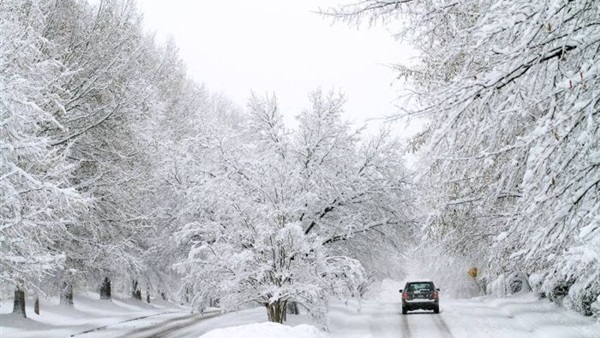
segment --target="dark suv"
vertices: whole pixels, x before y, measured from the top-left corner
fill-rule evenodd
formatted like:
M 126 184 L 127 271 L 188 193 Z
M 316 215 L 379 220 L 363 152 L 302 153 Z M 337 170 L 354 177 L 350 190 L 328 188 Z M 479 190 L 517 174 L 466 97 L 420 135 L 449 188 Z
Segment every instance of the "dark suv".
M 402 313 L 405 314 L 409 311 L 420 309 L 427 310 L 433 310 L 434 313 L 439 313 L 439 293 L 440 289 L 435 288 L 433 281 L 416 281 L 414 282 L 407 282 L 404 288 L 398 291 L 402 294 Z

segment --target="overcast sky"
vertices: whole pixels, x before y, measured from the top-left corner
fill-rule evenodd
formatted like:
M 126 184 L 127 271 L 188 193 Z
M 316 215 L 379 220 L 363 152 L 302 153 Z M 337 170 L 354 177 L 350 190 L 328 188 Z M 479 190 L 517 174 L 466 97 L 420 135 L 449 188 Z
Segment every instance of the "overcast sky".
M 360 124 L 369 119 L 392 114 L 396 111 L 394 99 L 398 96 L 399 86 L 395 81 L 395 75 L 388 65 L 408 60 L 413 54 L 410 49 L 394 40 L 388 31 L 381 27 L 351 27 L 341 21 L 333 24 L 331 20 L 314 13 L 319 7 L 326 8 L 341 1 L 236 0 L 219 1 L 159 0 L 137 0 L 142 11 L 147 28 L 157 33 L 158 37 L 172 36 L 180 49 L 180 54 L 187 64 L 189 74 L 197 81 L 205 84 L 209 90 L 222 92 L 244 108 L 252 89 L 256 94 L 275 93 L 288 124 L 293 125 L 294 117 L 304 108 L 308 106 L 307 97 L 309 92 L 319 87 L 325 90 L 334 89 L 345 93 L 348 101 L 346 105 L 347 119 Z M 405 134 L 397 127 L 396 134 Z M 377 128 L 371 125 L 370 130 Z

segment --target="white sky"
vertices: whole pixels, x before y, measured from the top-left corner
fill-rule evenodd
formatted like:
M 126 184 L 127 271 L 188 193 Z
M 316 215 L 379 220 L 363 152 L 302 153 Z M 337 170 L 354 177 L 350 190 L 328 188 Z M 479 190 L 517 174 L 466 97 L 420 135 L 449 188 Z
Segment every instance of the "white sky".
M 339 21 L 332 25 L 332 20 L 314 13 L 319 7 L 326 8 L 339 2 L 339 0 L 226 0 L 136 0 L 144 15 L 147 28 L 156 32 L 159 38 L 172 35 L 180 49 L 180 55 L 188 65 L 188 73 L 197 81 L 205 84 L 209 90 L 222 92 L 244 108 L 252 89 L 256 94 L 273 93 L 277 95 L 280 107 L 289 126 L 293 125 L 297 114 L 308 105 L 307 97 L 309 92 L 319 87 L 326 91 L 334 89 L 345 93 L 348 101 L 346 105 L 346 118 L 360 125 L 368 119 L 381 117 L 396 112 L 394 101 L 400 90 L 395 82 L 395 74 L 387 65 L 408 60 L 415 53 L 399 43 L 382 27 L 351 27 Z M 380 122 L 369 122 L 370 131 L 375 130 Z M 402 128 L 396 127 L 395 134 L 402 135 L 406 134 Z

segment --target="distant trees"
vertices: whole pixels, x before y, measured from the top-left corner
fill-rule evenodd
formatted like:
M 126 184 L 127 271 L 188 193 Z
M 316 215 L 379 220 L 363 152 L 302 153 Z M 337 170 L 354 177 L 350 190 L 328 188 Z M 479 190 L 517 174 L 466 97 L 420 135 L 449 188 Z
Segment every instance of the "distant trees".
M 316 91 L 310 95 L 311 107 L 298 115 L 299 127 L 294 131 L 286 130 L 274 96 L 252 97 L 248 103 L 249 120 L 245 127 L 237 131 L 223 132 L 206 147 L 200 164 L 203 174 L 192 192 L 194 218 L 176 233 L 178 243 L 189 247 L 189 256 L 178 264 L 187 281 L 202 293 L 199 297 L 218 297 L 225 308 L 236 308 L 247 302 L 256 302 L 266 307 L 270 321 L 280 322 L 284 321 L 287 303 L 293 301 L 302 305 L 318 318 L 323 319 L 326 297 L 331 294 L 359 296 L 359 288 L 366 278 L 362 265 L 350 256 L 336 255 L 330 246 L 364 233 L 392 227 L 405 227 L 407 237 L 410 231 L 406 214 L 397 207 L 408 204 L 406 172 L 398 154 L 397 144 L 385 134 L 368 142 L 360 143 L 360 135 L 342 120 L 343 97 Z
M 597 150 L 600 138 L 600 105 L 598 64 L 600 60 L 600 10 L 593 0 L 561 1 L 466 1 L 451 3 L 439 1 L 372 1 L 368 0 L 330 12 L 343 19 L 371 21 L 401 19 L 405 30 L 400 35 L 420 50 L 423 62 L 414 66 L 398 65 L 399 74 L 411 80 L 419 105 L 407 113 L 429 117 L 430 124 L 420 137 L 422 160 L 421 183 L 427 193 L 421 197 L 429 216 L 425 221 L 429 238 L 444 245 L 452 253 L 487 263 L 487 273 L 490 278 L 518 272 L 527 274 L 534 287 L 556 300 L 564 299 L 568 305 L 587 315 L 598 313 L 592 306 L 600 294 L 600 226 L 599 222 L 600 164 Z

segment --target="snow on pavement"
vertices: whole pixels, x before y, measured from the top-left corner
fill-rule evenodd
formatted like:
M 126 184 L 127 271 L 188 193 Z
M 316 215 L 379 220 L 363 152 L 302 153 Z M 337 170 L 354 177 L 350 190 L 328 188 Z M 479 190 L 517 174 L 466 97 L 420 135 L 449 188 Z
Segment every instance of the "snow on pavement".
M 217 329 L 263 322 L 267 320 L 264 308 L 254 308 L 223 314 L 217 313 L 201 314 L 197 314 L 186 317 L 181 317 L 180 320 L 173 321 L 173 320 L 155 323 L 151 325 L 144 325 L 141 323 L 130 323 L 133 325 L 123 325 L 113 328 L 108 332 L 103 332 L 103 335 L 84 336 L 80 338 L 98 338 L 105 337 L 134 338 L 151 337 L 174 338 L 196 338 L 206 333 Z
M 401 300 L 398 292 L 399 284 L 384 284 L 379 293 L 373 296 L 372 300 L 361 302 L 335 302 L 331 304 L 330 321 L 330 337 L 335 338 L 384 338 L 388 337 L 419 338 L 434 338 L 438 337 L 449 338 L 525 338 L 600 338 L 600 322 L 592 318 L 584 317 L 577 313 L 560 307 L 546 300 L 539 300 L 531 293 L 504 298 L 486 297 L 458 300 L 445 298 L 441 292 L 440 315 L 427 311 L 418 311 L 410 312 L 406 315 L 401 314 Z
M 229 338 L 233 337 L 254 338 L 280 337 L 293 338 L 307 337 L 324 338 L 399 338 L 582 338 L 600 338 L 600 322 L 561 308 L 545 300 L 538 300 L 531 294 L 521 295 L 500 299 L 491 297 L 466 300 L 445 299 L 442 302 L 440 315 L 425 311 L 416 311 L 402 316 L 400 300 L 397 293 L 387 293 L 387 300 L 377 299 L 360 303 L 356 301 L 333 301 L 330 305 L 330 332 L 326 333 L 315 328 L 304 325 L 298 325 L 293 329 L 288 326 L 269 323 L 243 325 L 225 329 L 217 329 L 199 337 L 204 338 Z M 219 318 L 229 324 L 239 324 L 240 320 L 232 313 L 229 318 Z M 247 310 L 246 314 L 253 313 L 247 320 L 253 316 L 262 315 L 264 320 L 264 313 Z M 186 337 L 193 337 L 193 330 L 188 330 Z M 204 328 L 215 325 L 207 321 Z
M 193 314 L 174 307 L 150 308 L 148 304 L 117 301 L 113 303 L 90 299 L 79 299 L 74 311 L 57 310 L 57 307 L 45 306 L 41 316 L 32 316 L 33 320 L 7 322 L 4 314 L 0 335 L 4 337 L 64 337 L 74 333 L 81 333 L 76 338 L 116 337 L 139 338 L 143 337 L 184 338 L 256 337 L 317 338 L 399 338 L 479 338 L 600 338 L 600 322 L 559 307 L 545 300 L 538 300 L 532 293 L 504 298 L 486 297 L 459 300 L 449 299 L 441 292 L 441 314 L 435 314 L 425 311 L 416 311 L 402 316 L 397 285 L 388 284 L 364 302 L 334 300 L 329 303 L 329 332 L 323 332 L 307 315 L 295 316 L 289 315 L 285 326 L 266 322 L 266 313 L 263 307 L 222 314 L 217 312 L 201 314 Z M 107 325 L 99 330 L 82 334 L 82 329 Z M 136 320 L 124 321 L 142 315 L 150 315 Z M 160 315 L 161 311 L 176 311 Z M 3 313 L 7 310 L 3 305 Z

